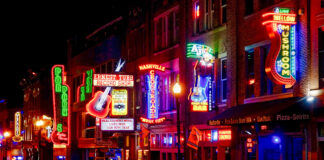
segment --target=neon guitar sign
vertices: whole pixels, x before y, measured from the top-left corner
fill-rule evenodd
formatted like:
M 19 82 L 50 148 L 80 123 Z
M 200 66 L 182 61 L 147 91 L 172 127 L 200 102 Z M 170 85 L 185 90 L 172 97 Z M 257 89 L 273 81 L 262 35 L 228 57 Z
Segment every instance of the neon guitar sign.
M 266 26 L 271 42 L 271 47 L 268 55 L 266 59 L 265 70 L 266 74 L 271 80 L 277 84 L 281 85 L 285 85 L 286 88 L 290 88 L 295 84 L 296 80 L 296 46 L 295 42 L 296 26 L 296 14 L 292 13 L 291 9 L 283 8 L 275 8 L 274 12 L 266 13 L 262 15 L 266 20 L 262 24 Z
M 96 92 L 94 96 L 86 105 L 86 109 L 89 114 L 95 117 L 102 118 L 106 118 L 109 112 L 109 106 L 111 102 L 112 98 L 108 95 L 111 89 L 111 87 L 106 87 L 105 91 L 104 92 L 100 91 Z M 120 72 L 121 68 L 124 66 L 125 62 L 121 62 L 121 59 L 120 59 L 115 70 L 115 72 Z
M 191 111 L 200 112 L 207 112 L 209 109 L 209 100 L 209 96 L 206 95 L 206 91 L 210 90 L 209 89 L 209 84 L 211 80 L 211 77 L 208 76 L 202 77 L 198 74 L 196 72 L 198 64 L 198 62 L 197 60 L 194 69 L 194 78 L 195 76 L 194 88 L 191 89 L 189 95 L 188 99 L 190 100 L 191 110 Z M 202 80 L 202 84 L 201 82 Z

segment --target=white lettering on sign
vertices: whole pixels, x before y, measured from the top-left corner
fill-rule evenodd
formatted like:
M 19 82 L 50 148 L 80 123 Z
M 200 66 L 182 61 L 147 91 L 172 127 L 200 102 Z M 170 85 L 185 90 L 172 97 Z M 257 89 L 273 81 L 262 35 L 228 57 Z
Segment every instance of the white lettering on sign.
M 103 86 L 120 87 L 133 87 L 134 85 L 134 80 L 133 75 L 127 75 L 109 74 L 94 74 L 93 83 L 94 86 Z
M 134 119 L 129 119 L 131 118 L 126 119 L 118 118 L 109 118 L 107 119 L 101 119 L 101 130 L 106 131 L 133 131 L 134 129 Z

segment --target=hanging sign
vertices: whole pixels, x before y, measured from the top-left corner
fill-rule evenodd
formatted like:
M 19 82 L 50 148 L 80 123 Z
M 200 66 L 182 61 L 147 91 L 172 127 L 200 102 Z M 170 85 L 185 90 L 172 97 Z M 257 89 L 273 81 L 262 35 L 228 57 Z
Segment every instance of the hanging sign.
M 103 86 L 118 87 L 133 87 L 134 85 L 134 80 L 133 75 L 129 75 L 111 74 L 94 74 L 94 77 L 93 82 L 94 86 L 98 86 L 103 87 Z
M 101 130 L 104 131 L 133 131 L 134 129 L 134 119 L 130 118 L 108 118 L 104 119 L 101 119 Z
M 285 85 L 286 88 L 290 88 L 295 84 L 296 80 L 296 44 L 295 40 L 296 34 L 296 14 L 291 11 L 290 9 L 286 8 L 275 8 L 273 12 L 263 14 L 264 19 L 267 19 L 261 24 L 266 25 L 267 29 L 271 42 L 271 47 L 268 55 L 266 59 L 265 68 L 266 74 L 271 80 L 277 84 L 281 85 Z
M 53 103 L 54 123 L 53 130 L 51 138 L 53 143 L 57 145 L 61 144 L 65 145 L 69 145 L 70 143 L 70 91 L 69 87 L 66 83 L 66 81 L 64 75 L 64 65 L 54 65 L 52 68 L 51 72 L 52 76 L 52 83 Z
M 200 62 L 202 65 L 210 67 L 213 66 L 214 61 L 215 57 L 215 55 L 214 50 L 210 47 L 206 45 L 198 44 L 194 43 L 190 43 L 188 44 L 187 45 L 187 58 L 191 58 L 200 59 Z
M 21 135 L 21 112 L 17 112 L 15 113 L 14 128 L 15 126 L 14 131 L 14 137 L 13 135 L 12 139 L 14 142 L 19 142 L 23 140 L 23 137 Z
M 93 69 L 89 69 L 91 70 L 87 70 L 84 74 L 83 72 L 82 83 L 78 88 L 77 91 L 77 99 L 78 97 L 77 101 L 79 102 L 82 102 L 86 100 L 86 99 L 91 97 L 93 93 Z
M 165 67 L 159 65 L 153 64 L 148 64 L 144 65 L 140 65 L 139 68 L 141 70 L 149 70 L 149 73 L 145 75 L 145 82 L 147 93 L 147 118 L 141 117 L 141 121 L 144 123 L 151 123 L 149 122 L 156 123 L 161 123 L 165 120 L 164 118 L 160 119 L 159 118 L 159 112 L 158 112 L 160 104 L 159 91 L 159 82 L 160 78 L 158 74 L 156 74 L 156 71 L 165 71 Z
M 127 115 L 128 107 L 127 103 L 128 99 L 128 93 L 126 89 L 113 89 L 111 94 L 112 99 L 112 103 L 111 114 L 113 116 L 123 116 Z

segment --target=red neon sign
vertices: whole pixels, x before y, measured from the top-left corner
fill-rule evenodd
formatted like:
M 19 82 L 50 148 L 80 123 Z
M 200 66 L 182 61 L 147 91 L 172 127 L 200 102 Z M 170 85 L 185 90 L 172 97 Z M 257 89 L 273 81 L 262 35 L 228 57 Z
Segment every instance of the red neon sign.
M 295 81 L 296 73 L 296 46 L 295 44 L 296 14 L 292 13 L 290 9 L 286 8 L 275 8 L 273 12 L 263 14 L 262 17 L 268 19 L 261 24 L 266 25 L 266 26 L 271 42 L 271 47 L 268 55 L 266 59 L 265 67 L 265 71 L 267 75 L 271 80 L 277 84 L 282 85 L 286 85 L 286 88 L 289 88 L 295 84 L 296 80 Z
M 146 64 L 144 65 L 140 65 L 139 68 L 141 71 L 144 70 L 159 70 L 164 72 L 165 71 L 165 67 L 160 65 L 154 64 Z
M 156 124 L 164 122 L 166 118 L 164 117 L 156 119 L 149 119 L 142 117 L 140 117 L 141 122 L 144 123 L 152 124 Z
M 52 142 L 57 145 L 69 145 L 71 140 L 70 137 L 71 137 L 70 126 L 70 121 L 71 123 L 70 116 L 71 118 L 70 111 L 70 89 L 68 85 L 66 83 L 64 75 L 64 65 L 54 65 L 51 70 L 52 82 L 53 105 L 54 121 L 53 131 L 51 137 Z
M 134 80 L 133 75 L 127 75 L 109 74 L 94 74 L 93 85 L 96 86 L 103 86 L 120 87 L 133 87 L 134 85 Z
M 109 111 L 109 106 L 111 102 L 111 96 L 107 95 L 106 96 L 107 99 L 105 103 L 106 103 L 106 107 L 103 107 L 99 109 L 96 109 L 96 106 L 98 102 L 99 102 L 102 97 L 101 96 L 105 93 L 101 91 L 97 91 L 94 96 L 86 105 L 86 109 L 89 114 L 95 117 L 101 118 L 105 118 L 108 115 Z
M 231 140 L 231 137 L 232 133 L 230 129 L 225 129 L 227 130 L 220 130 L 218 131 L 219 133 L 218 132 L 219 136 L 219 140 Z

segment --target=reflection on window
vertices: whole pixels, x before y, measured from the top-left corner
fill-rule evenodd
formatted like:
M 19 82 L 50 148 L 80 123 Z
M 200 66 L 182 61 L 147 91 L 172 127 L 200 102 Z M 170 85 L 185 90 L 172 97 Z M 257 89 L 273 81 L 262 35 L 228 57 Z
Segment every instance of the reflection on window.
M 247 51 L 246 52 L 246 79 L 247 83 L 246 88 L 246 98 L 254 97 L 254 88 L 255 84 L 254 69 L 254 49 L 252 49 Z

